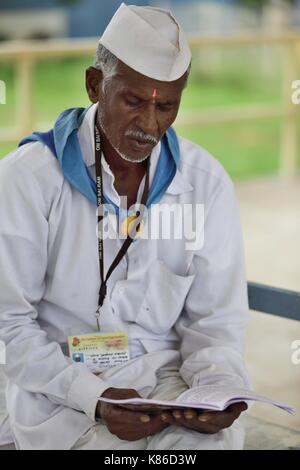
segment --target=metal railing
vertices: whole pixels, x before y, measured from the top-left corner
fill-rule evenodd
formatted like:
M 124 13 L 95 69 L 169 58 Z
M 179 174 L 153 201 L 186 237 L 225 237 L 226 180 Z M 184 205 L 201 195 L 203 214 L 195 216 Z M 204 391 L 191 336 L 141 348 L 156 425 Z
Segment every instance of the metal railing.
M 248 281 L 248 291 L 249 309 L 277 316 L 300 321 L 300 292 L 274 287 Z
M 291 86 L 292 82 L 297 79 L 297 64 L 300 47 L 300 34 L 293 33 L 277 36 L 267 36 L 253 35 L 230 37 L 206 38 L 190 38 L 190 44 L 193 49 L 258 45 L 278 45 L 282 47 L 282 70 L 283 74 L 282 87 L 282 99 L 279 105 L 267 105 L 263 104 L 238 106 L 189 112 L 179 116 L 176 124 L 183 125 L 208 124 L 230 122 L 236 122 L 268 118 L 282 118 L 280 141 L 280 174 L 289 176 L 297 174 L 297 106 L 292 103 L 291 98 L 292 91 Z M 33 67 L 35 62 L 42 58 L 79 57 L 86 55 L 94 55 L 97 39 L 73 40 L 51 40 L 46 42 L 26 41 L 13 41 L 0 45 L 0 61 L 12 61 L 16 64 L 17 78 L 17 104 L 16 129 L 0 129 L 0 141 L 5 142 L 17 141 L 33 131 L 33 102 L 32 89 Z

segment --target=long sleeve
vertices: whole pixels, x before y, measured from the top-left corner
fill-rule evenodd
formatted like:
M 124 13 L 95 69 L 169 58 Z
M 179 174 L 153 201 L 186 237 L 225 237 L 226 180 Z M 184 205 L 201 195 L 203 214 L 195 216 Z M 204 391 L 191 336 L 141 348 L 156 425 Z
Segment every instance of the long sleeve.
M 195 279 L 186 300 L 184 310 L 175 328 L 181 339 L 181 350 L 182 361 L 181 374 L 183 378 L 190 387 L 212 384 L 229 384 L 239 387 L 251 387 L 246 370 L 243 358 L 245 334 L 249 313 L 242 233 L 240 223 L 239 213 L 233 184 L 229 178 L 216 189 L 211 202 L 205 210 L 204 235 L 204 245 L 194 256 L 188 274 L 195 274 Z
M 53 402 L 85 413 L 94 421 L 97 398 L 109 385 L 91 373 L 82 365 L 73 363 L 64 356 L 58 343 L 49 341 L 46 332 L 40 328 L 38 320 L 38 305 L 43 297 L 45 287 L 48 256 L 48 221 L 49 211 L 39 183 L 31 169 L 22 161 L 12 162 L 5 159 L 0 165 L 0 260 L 1 264 L 0 277 L 0 339 L 5 343 L 7 363 L 4 367 L 4 372 L 10 381 L 26 391 L 47 396 Z

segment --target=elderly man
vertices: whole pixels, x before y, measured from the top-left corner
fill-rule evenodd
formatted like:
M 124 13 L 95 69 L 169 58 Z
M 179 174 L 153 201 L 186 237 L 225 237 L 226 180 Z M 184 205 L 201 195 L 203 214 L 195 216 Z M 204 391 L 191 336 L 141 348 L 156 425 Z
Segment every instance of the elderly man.
M 120 399 L 140 396 L 173 401 L 188 389 L 201 385 L 246 387 L 248 380 L 243 361 L 243 343 L 248 310 L 242 237 L 233 184 L 222 166 L 203 149 L 177 136 L 171 126 L 178 112 L 182 91 L 186 85 L 192 56 L 183 31 L 170 12 L 158 8 L 128 6 L 122 4 L 105 30 L 98 47 L 95 64 L 86 70 L 86 89 L 92 105 L 86 109 L 74 109 L 63 112 L 49 133 L 35 133 L 22 141 L 20 148 L 2 160 L 0 174 L 0 256 L 2 268 L 0 275 L 0 338 L 6 345 L 7 406 L 9 415 L 2 428 L 3 432 L 9 430 L 18 449 L 242 449 L 243 432 L 237 419 L 247 405 L 238 403 L 221 412 L 198 412 L 194 409 L 144 410 L 137 406 L 127 409 L 99 401 L 100 396 Z M 196 222 L 196 237 L 190 229 L 178 236 L 178 231 L 194 218 Z M 165 223 L 172 208 L 169 231 L 159 229 L 159 221 Z M 161 209 L 161 217 L 153 217 Z

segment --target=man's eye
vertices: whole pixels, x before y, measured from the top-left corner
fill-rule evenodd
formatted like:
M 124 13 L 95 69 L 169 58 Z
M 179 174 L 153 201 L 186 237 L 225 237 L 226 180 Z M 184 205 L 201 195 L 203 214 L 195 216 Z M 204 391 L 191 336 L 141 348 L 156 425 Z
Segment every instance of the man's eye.
M 164 112 L 168 112 L 172 111 L 172 110 L 174 106 L 171 104 L 158 104 L 157 107 L 160 111 Z
M 134 107 L 139 105 L 142 102 L 138 99 L 132 98 L 128 99 L 126 99 L 126 103 L 130 106 Z

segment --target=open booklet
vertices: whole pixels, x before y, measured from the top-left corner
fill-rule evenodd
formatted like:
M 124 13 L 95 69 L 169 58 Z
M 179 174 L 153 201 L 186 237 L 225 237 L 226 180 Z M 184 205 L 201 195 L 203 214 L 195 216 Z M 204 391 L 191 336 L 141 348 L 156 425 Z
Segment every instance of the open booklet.
M 205 385 L 192 388 L 183 393 L 174 401 L 157 400 L 153 399 L 134 398 L 123 400 L 118 400 L 101 397 L 98 400 L 105 402 L 118 405 L 130 409 L 137 409 L 137 404 L 140 411 L 154 411 L 159 409 L 182 408 L 191 408 L 215 411 L 222 411 L 232 404 L 240 402 L 261 402 L 276 406 L 292 414 L 295 412 L 294 408 L 288 405 L 264 396 L 259 395 L 250 390 L 239 388 L 234 388 L 227 386 L 217 386 Z

